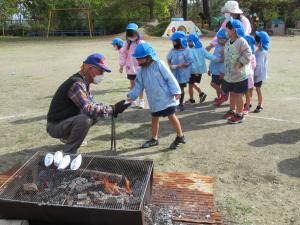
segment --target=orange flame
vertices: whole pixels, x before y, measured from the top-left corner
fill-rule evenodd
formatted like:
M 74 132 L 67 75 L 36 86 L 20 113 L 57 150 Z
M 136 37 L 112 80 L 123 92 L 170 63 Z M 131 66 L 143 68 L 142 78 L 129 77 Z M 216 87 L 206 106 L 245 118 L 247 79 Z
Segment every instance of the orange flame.
M 126 192 L 130 194 L 132 193 L 132 189 L 130 181 L 125 177 L 125 183 L 124 184 Z
M 120 192 L 119 187 L 118 187 L 116 182 L 112 182 L 110 181 L 106 178 L 104 178 L 104 191 L 109 194 L 116 195 L 120 195 Z

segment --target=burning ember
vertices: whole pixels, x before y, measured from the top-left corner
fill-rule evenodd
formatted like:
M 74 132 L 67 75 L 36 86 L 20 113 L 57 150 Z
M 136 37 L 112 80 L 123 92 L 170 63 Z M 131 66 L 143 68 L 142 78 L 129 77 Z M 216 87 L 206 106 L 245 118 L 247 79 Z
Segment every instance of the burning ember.
M 111 173 L 85 169 L 70 173 L 70 171 L 58 171 L 54 169 L 45 169 L 41 167 L 39 171 L 38 170 L 37 175 L 32 175 L 33 182 L 23 184 L 23 188 L 17 192 L 17 197 L 23 200 L 31 199 L 33 196 L 41 202 L 49 204 L 59 204 L 71 206 L 81 205 L 86 206 L 113 205 L 118 208 L 122 208 L 126 205 L 136 204 L 139 200 L 135 195 L 131 184 L 128 178 L 122 175 Z
M 62 223 L 96 225 L 126 225 L 130 224 L 135 225 L 144 225 L 143 206 L 150 200 L 153 171 L 153 162 L 141 160 L 129 160 L 117 158 L 86 155 L 82 156 L 82 162 L 81 167 L 76 170 L 66 168 L 59 170 L 52 164 L 47 167 L 44 162 L 45 154 L 39 151 L 15 173 L 6 183 L 1 186 L 0 193 L 0 217 L 10 219 L 27 219 L 33 221 L 46 221 L 55 224 Z

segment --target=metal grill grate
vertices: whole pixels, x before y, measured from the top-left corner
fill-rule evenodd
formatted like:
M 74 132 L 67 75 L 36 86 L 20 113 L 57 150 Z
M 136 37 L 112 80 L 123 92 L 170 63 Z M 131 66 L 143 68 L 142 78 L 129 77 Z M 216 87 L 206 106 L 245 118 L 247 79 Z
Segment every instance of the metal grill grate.
M 118 158 L 86 155 L 82 157 L 81 169 L 74 171 L 68 169 L 60 171 L 55 167 L 45 168 L 43 161 L 46 153 L 38 152 L 0 187 L 0 204 L 3 202 L 33 204 L 40 206 L 56 206 L 74 208 L 99 209 L 123 211 L 142 211 L 144 202 L 150 199 L 153 168 L 153 161 L 131 160 L 127 160 Z M 76 156 L 71 155 L 71 159 Z

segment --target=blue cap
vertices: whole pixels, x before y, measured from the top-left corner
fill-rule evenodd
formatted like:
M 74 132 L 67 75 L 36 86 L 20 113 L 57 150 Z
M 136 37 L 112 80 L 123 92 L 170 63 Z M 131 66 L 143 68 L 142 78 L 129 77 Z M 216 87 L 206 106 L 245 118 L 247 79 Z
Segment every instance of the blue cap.
M 216 35 L 218 39 L 219 38 L 224 39 L 228 39 L 226 35 L 226 30 L 223 28 L 219 30 Z
M 192 41 L 194 44 L 195 48 L 202 48 L 203 46 L 200 40 L 200 36 L 199 38 L 198 35 L 194 34 L 189 34 L 187 37 L 188 41 Z
M 260 36 L 261 44 L 262 48 L 267 51 L 269 48 L 270 37 L 269 36 L 267 32 L 263 31 L 256 31 L 255 35 L 256 34 L 259 38 Z
M 255 41 L 254 37 L 250 35 L 246 35 L 245 37 L 244 35 L 244 38 L 248 43 L 252 51 L 252 53 L 254 53 L 254 49 Z
M 122 47 L 123 45 L 124 44 L 122 39 L 120 38 L 114 38 L 112 42 L 112 45 L 116 45 Z
M 128 30 L 138 30 L 138 28 L 139 28 L 137 24 L 133 23 L 129 23 L 126 28 L 126 32 Z
M 230 21 L 231 23 L 234 30 L 235 28 L 236 33 L 238 37 L 244 37 L 245 35 L 244 27 L 242 22 L 241 21 L 237 19 L 232 19 L 232 17 Z
M 82 63 L 87 64 L 88 64 L 97 66 L 101 68 L 107 72 L 111 72 L 111 68 L 110 70 L 105 63 L 105 60 L 104 55 L 98 53 L 94 53 L 96 54 L 93 54 L 87 57 L 85 61 Z
M 138 59 L 139 58 L 143 58 L 147 56 L 151 56 L 151 57 L 154 61 L 158 61 L 158 58 L 156 52 L 153 48 L 149 43 L 144 42 L 144 43 L 139 43 L 135 49 L 134 53 L 132 55 L 133 57 Z
M 174 41 L 178 39 L 180 40 L 180 43 L 183 48 L 185 48 L 189 45 L 187 45 L 187 41 L 185 32 L 181 31 L 177 31 L 175 32 L 174 32 L 170 38 L 170 40 Z
M 186 36 L 185 32 L 181 31 L 177 31 L 175 32 L 174 32 L 170 38 L 170 40 L 174 41 L 174 40 L 182 38 L 186 38 Z

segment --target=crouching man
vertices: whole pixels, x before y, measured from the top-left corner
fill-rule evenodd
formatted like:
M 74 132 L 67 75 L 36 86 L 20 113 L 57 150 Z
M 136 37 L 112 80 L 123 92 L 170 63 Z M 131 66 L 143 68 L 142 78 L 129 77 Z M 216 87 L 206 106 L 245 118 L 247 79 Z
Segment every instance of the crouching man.
M 101 54 L 94 54 L 87 57 L 82 66 L 80 71 L 63 82 L 57 90 L 52 100 L 47 117 L 47 131 L 51 137 L 59 139 L 65 143 L 63 151 L 70 154 L 75 154 L 85 138 L 91 126 L 95 124 L 100 118 L 105 118 L 111 115 L 116 117 L 118 113 L 122 113 L 128 106 L 123 100 L 111 106 L 98 103 L 94 100 L 90 90 L 90 84 L 99 84 L 104 78 L 104 72 L 112 72 L 106 65 L 104 61 L 104 56 Z

